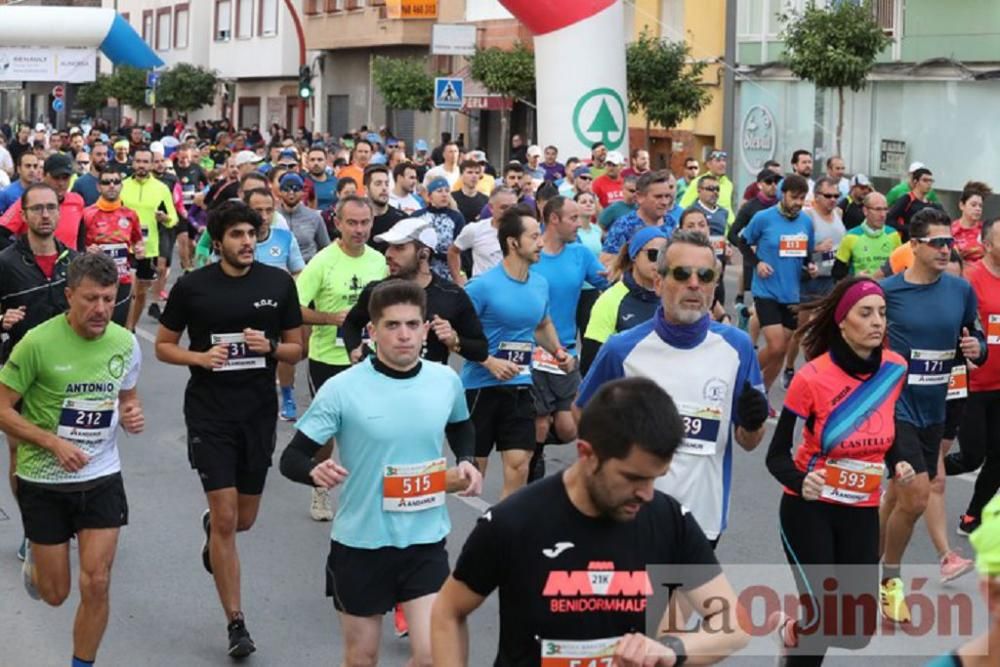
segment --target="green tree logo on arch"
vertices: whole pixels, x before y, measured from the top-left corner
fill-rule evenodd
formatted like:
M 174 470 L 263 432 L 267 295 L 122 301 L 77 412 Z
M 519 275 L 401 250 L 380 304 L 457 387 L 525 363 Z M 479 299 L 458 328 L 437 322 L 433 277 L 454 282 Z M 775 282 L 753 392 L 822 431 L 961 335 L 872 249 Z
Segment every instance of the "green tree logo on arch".
M 588 146 L 599 141 L 604 143 L 609 150 L 615 150 L 623 144 L 626 134 L 627 116 L 624 102 L 618 92 L 609 88 L 599 88 L 590 91 L 582 96 L 575 106 L 573 113 L 573 127 L 576 135 L 580 142 Z

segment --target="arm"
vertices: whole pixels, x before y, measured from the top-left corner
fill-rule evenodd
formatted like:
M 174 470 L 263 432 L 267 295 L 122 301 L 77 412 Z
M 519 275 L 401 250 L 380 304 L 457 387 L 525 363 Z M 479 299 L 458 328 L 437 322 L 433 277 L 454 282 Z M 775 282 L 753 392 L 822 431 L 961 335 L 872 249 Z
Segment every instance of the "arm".
M 322 445 L 313 441 L 300 431 L 296 430 L 291 441 L 282 454 L 279 466 L 281 474 L 292 481 L 315 487 L 317 483 L 311 478 L 311 473 L 315 465 L 313 458 Z
M 697 630 L 691 631 L 680 628 L 671 636 L 682 641 L 687 656 L 686 665 L 707 665 L 717 663 L 749 644 L 750 636 L 743 630 L 739 617 L 741 606 L 733 589 L 724 574 L 720 573 L 709 581 L 691 590 L 681 589 L 681 595 L 702 620 Z M 670 620 L 677 620 L 677 615 L 672 613 L 669 605 L 660 626 L 662 632 L 672 630 Z M 727 628 L 727 632 L 720 632 L 719 628 Z
M 40 428 L 25 419 L 15 407 L 21 399 L 21 394 L 0 382 L 0 428 L 12 442 L 28 442 L 47 450 L 55 456 L 65 471 L 77 472 L 89 463 L 89 456 L 78 447 L 58 437 L 53 433 Z
M 181 348 L 179 344 L 182 332 L 173 331 L 161 324 L 158 329 L 155 345 L 155 351 L 157 359 L 162 362 L 175 365 L 212 369 L 214 367 L 221 367 L 228 357 L 228 349 L 226 345 L 218 345 L 205 352 L 196 352 Z
M 603 264 L 597 259 L 589 249 L 584 248 L 585 252 L 583 254 L 586 259 L 586 270 L 587 282 L 600 290 L 605 290 L 610 286 L 607 277 L 607 270 Z
M 314 238 L 318 251 L 330 245 L 331 241 L 325 224 L 321 216 L 317 213 L 317 224 Z
M 845 278 L 849 275 L 849 265 L 838 258 L 835 261 L 831 274 L 835 281 L 839 281 Z
M 301 306 L 303 322 L 307 324 L 318 325 L 325 325 L 342 326 L 350 309 L 346 309 L 332 313 L 326 313 Z
M 143 431 L 145 423 L 141 403 L 139 399 L 137 390 L 134 386 L 132 389 L 125 390 L 121 390 L 118 397 L 119 405 L 120 423 L 122 427 L 127 433 L 136 434 Z
M 536 342 L 547 352 L 555 356 L 558 351 L 562 349 L 558 335 L 554 325 L 550 317 L 547 314 L 544 319 L 539 323 L 535 330 L 534 335 Z
M 454 330 L 458 337 L 458 346 L 456 352 L 469 361 L 482 362 L 488 357 L 488 341 L 483 331 L 481 323 L 471 300 L 465 292 L 459 292 L 463 303 L 452 323 Z
M 586 375 L 592 363 L 596 357 L 602 344 L 594 339 L 583 337 L 580 356 L 580 371 L 582 375 Z
M 294 277 L 301 273 L 305 267 L 305 262 L 301 252 L 300 247 L 293 233 L 290 232 L 290 241 L 288 263 L 288 270 Z
M 438 594 L 433 606 L 431 622 L 432 662 L 437 667 L 467 667 L 469 658 L 469 641 L 467 619 L 470 614 L 482 605 L 486 598 L 473 591 L 464 583 L 450 575 Z
M 454 243 L 448 247 L 447 256 L 447 262 L 450 274 L 454 283 L 461 287 L 465 285 L 466 281 L 462 274 L 461 267 L 461 251 Z
M 802 487 L 806 474 L 798 470 L 794 463 L 792 455 L 794 432 L 797 419 L 797 415 L 785 406 L 782 411 L 767 452 L 766 465 L 772 476 L 783 485 L 789 489 L 801 495 Z
M 357 302 L 347 313 L 342 324 L 339 328 L 339 333 L 343 339 L 346 350 L 352 352 L 362 345 L 364 329 L 370 321 L 368 308 L 371 292 L 371 283 L 362 290 Z M 364 356 L 364 350 L 361 355 Z

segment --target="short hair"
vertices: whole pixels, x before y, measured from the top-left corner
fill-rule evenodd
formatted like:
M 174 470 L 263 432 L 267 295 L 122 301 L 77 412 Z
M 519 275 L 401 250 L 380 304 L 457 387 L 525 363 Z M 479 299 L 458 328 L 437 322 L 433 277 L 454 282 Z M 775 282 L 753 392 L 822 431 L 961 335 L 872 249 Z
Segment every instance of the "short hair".
M 920 180 L 924 175 L 933 176 L 932 172 L 926 168 L 919 168 L 913 172 L 911 176 L 911 180 L 915 182 Z
M 535 197 L 536 201 L 543 200 L 547 201 L 556 196 L 558 196 L 558 188 L 550 181 L 544 181 L 535 192 Z
M 803 149 L 798 149 L 793 152 L 791 159 L 791 164 L 794 165 L 798 163 L 800 158 L 804 155 L 810 156 L 811 158 L 812 154 L 810 151 Z
M 960 198 L 960 202 L 963 203 L 967 202 L 972 196 L 979 196 L 984 200 L 993 193 L 992 189 L 985 183 L 978 181 L 969 181 L 964 186 Z
M 227 200 L 209 210 L 207 218 L 207 228 L 210 238 L 214 241 L 220 242 L 229 228 L 241 223 L 249 223 L 255 231 L 259 230 L 263 223 L 259 215 L 242 201 Z
M 663 461 L 669 461 L 685 436 L 684 424 L 672 399 L 659 385 L 647 378 L 631 377 L 605 383 L 591 398 L 581 412 L 578 430 L 579 439 L 589 442 L 600 464 L 611 459 L 623 459 L 628 457 L 633 447 L 637 447 Z
M 653 184 L 668 183 L 670 179 L 670 174 L 665 170 L 658 170 L 656 171 L 649 171 L 638 177 L 636 185 L 638 193 L 643 194 L 647 192 Z
M 500 195 L 508 194 L 516 197 L 517 193 L 511 188 L 505 185 L 500 184 L 494 187 L 489 197 L 491 201 L 496 197 Z
M 102 167 L 98 171 L 98 177 L 103 176 L 107 174 L 112 174 L 121 175 L 117 168 L 109 162 Z M 122 175 L 123 180 L 125 175 Z
M 407 169 L 411 169 L 417 171 L 416 167 L 412 164 L 408 162 L 401 162 L 394 167 L 392 171 L 393 178 L 396 179 L 403 177 Z
M 460 165 L 460 171 L 464 172 L 465 170 L 470 169 L 478 169 L 482 166 L 478 161 L 467 159 L 462 161 Z
M 695 214 L 699 214 L 705 217 L 707 223 L 708 221 L 707 217 L 705 214 L 704 210 L 693 205 L 692 205 L 682 211 L 680 218 L 677 225 L 677 229 L 679 230 L 683 228 L 684 223 L 688 217 Z
M 781 191 L 797 195 L 806 195 L 809 191 L 809 183 L 805 178 L 797 174 L 788 174 L 783 179 L 781 187 Z
M 363 183 L 366 188 L 369 185 L 374 174 L 379 173 L 384 174 L 389 179 L 389 170 L 387 166 L 383 164 L 377 164 L 375 165 L 370 165 L 365 168 L 363 176 Z
M 401 304 L 416 305 L 420 310 L 422 320 L 425 316 L 427 305 L 426 291 L 415 282 L 394 278 L 379 283 L 372 291 L 368 306 L 369 320 L 374 324 L 378 323 L 386 309 L 392 306 Z
M 708 173 L 703 174 L 698 180 L 699 188 L 703 182 L 708 181 L 712 181 L 719 182 L 719 177 L 709 171 Z
M 26 150 L 18 155 L 17 162 L 17 167 L 21 167 L 24 157 L 31 157 L 37 159 L 37 156 L 31 151 Z
M 660 275 L 665 275 L 669 269 L 667 262 L 667 250 L 671 247 L 677 244 L 685 244 L 705 248 L 712 252 L 713 256 L 715 251 L 709 238 L 705 234 L 691 230 L 685 230 L 677 228 L 672 234 L 668 240 L 667 244 L 659 254 L 657 262 L 657 270 Z
M 357 181 L 352 177 L 346 176 L 339 179 L 336 185 L 336 193 L 338 194 L 343 191 L 346 186 L 351 185 L 357 186 Z
M 362 144 L 367 144 L 370 150 L 374 150 L 374 147 L 372 143 L 366 139 L 359 139 L 355 142 L 354 149 L 355 149 Z M 352 157 L 353 155 L 353 149 L 352 151 Z
M 252 180 L 257 180 L 265 183 L 269 182 L 267 176 L 257 171 L 251 171 L 241 176 L 239 180 L 239 185 L 241 189 L 246 189 L 246 182 Z
M 833 155 L 828 158 L 825 162 L 827 169 L 831 168 L 834 160 L 839 160 L 843 161 L 842 157 L 838 155 Z
M 310 154 L 314 152 L 321 152 L 325 158 L 327 154 L 327 150 L 322 146 L 314 145 L 308 149 L 306 153 L 307 157 Z
M 696 166 L 699 164 L 699 160 L 695 157 L 694 156 L 690 156 L 686 158 L 685 157 L 684 164 L 686 167 L 689 163 L 694 162 Z
M 37 182 L 29 185 L 24 189 L 20 198 L 22 211 L 26 208 L 29 195 L 33 192 L 41 190 L 46 190 L 51 192 L 58 200 L 58 194 L 56 190 L 46 182 Z
M 931 226 L 944 226 L 950 229 L 951 225 L 951 218 L 942 210 L 937 208 L 929 207 L 919 210 L 911 219 L 909 225 L 909 234 L 911 239 L 926 237 Z
M 248 206 L 250 205 L 251 197 L 255 195 L 260 195 L 265 196 L 273 200 L 274 198 L 272 191 L 267 188 L 253 188 L 255 189 L 245 190 L 243 194 L 243 202 Z
M 594 151 L 601 147 L 606 147 L 605 143 L 601 141 L 596 141 L 598 142 L 594 142 L 591 146 L 591 151 Z
M 557 155 L 558 153 L 558 147 L 554 145 L 547 145 L 544 150 L 546 151 L 551 150 L 555 151 Z
M 509 162 L 504 168 L 503 174 L 505 178 L 511 172 L 524 174 L 524 170 L 523 166 L 517 162 Z
M 768 160 L 763 163 L 763 168 L 779 167 L 781 166 L 779 162 L 775 160 L 771 159 Z
M 639 177 L 636 173 L 630 173 L 623 177 L 623 184 L 630 183 L 635 185 Z
M 567 173 L 570 171 L 569 166 L 574 163 L 580 163 L 580 159 L 576 157 L 570 157 L 566 159 L 565 166 Z
M 542 212 L 543 214 L 543 220 L 547 225 L 552 215 L 560 215 L 567 202 L 572 200 L 564 196 L 558 195 L 547 201 Z
M 108 287 L 119 284 L 118 271 L 114 261 L 111 257 L 103 253 L 88 253 L 79 253 L 70 263 L 67 270 L 66 285 L 70 288 L 80 287 L 84 279 L 89 279 L 103 287 Z
M 343 219 L 343 209 L 349 204 L 364 206 L 374 215 L 374 211 L 370 199 L 356 195 L 349 195 L 338 200 L 335 209 L 335 216 L 338 220 Z
M 510 250 L 507 243 L 508 239 L 517 239 L 525 232 L 523 217 L 533 217 L 533 214 L 524 210 L 521 206 L 515 206 L 503 213 L 498 222 L 497 234 L 503 257 L 507 256 Z
M 821 186 L 831 187 L 837 190 L 839 195 L 839 184 L 836 179 L 828 176 L 823 176 L 815 181 L 814 188 L 814 192 L 817 192 Z
M 150 157 L 150 160 L 152 160 L 152 151 L 146 147 L 141 146 L 133 153 L 133 161 L 141 153 L 149 153 Z
M 632 149 L 630 157 L 634 159 L 638 157 L 639 153 L 644 152 L 646 152 L 646 149 L 644 148 L 639 147 L 639 148 Z

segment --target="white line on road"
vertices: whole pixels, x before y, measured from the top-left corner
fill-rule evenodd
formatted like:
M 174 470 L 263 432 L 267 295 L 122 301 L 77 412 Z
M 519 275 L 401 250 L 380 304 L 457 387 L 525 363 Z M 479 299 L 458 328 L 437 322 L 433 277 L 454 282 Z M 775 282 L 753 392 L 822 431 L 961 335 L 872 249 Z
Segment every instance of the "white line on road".
M 135 334 L 140 337 L 149 342 L 155 344 L 155 335 L 137 326 L 135 329 Z
M 478 497 L 463 496 L 456 494 L 452 494 L 452 497 L 462 502 L 481 513 L 484 513 L 490 509 L 492 505 Z

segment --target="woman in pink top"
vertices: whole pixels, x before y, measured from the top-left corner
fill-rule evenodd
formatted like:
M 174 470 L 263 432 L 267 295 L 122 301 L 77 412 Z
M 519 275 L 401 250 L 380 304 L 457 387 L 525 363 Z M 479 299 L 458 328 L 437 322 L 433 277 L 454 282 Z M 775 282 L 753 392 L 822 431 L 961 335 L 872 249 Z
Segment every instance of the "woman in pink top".
M 981 238 L 984 199 L 993 193 L 991 188 L 984 183 L 970 180 L 964 187 L 960 199 L 959 205 L 961 212 L 961 217 L 952 223 L 952 234 L 955 239 L 956 246 L 964 262 L 969 265 L 977 263 L 981 260 L 984 254 Z

